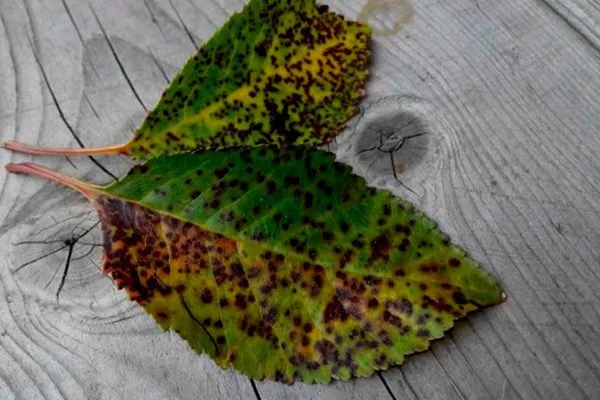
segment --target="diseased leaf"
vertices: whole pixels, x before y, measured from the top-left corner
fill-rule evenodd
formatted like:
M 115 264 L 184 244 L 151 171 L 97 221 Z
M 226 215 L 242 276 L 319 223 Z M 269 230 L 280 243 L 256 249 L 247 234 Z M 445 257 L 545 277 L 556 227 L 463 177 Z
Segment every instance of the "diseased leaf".
M 403 362 L 406 355 L 427 349 L 431 340 L 438 338 L 459 318 L 476 309 L 503 301 L 502 287 L 460 249 L 450 243 L 447 236 L 437 230 L 435 223 L 404 201 L 386 191 L 373 189 L 327 152 L 301 147 L 286 149 L 263 147 L 160 157 L 143 166 L 136 167 L 127 177 L 109 187 L 94 187 L 33 165 L 9 165 L 9 171 L 39 174 L 71 186 L 91 199 L 100 213 L 104 235 L 104 272 L 150 313 L 163 328 L 177 331 L 196 351 L 210 355 L 222 368 L 232 366 L 250 377 L 274 379 L 290 383 L 295 379 L 311 383 L 367 375 Z
M 349 21 L 312 0 L 251 0 L 241 13 L 235 14 L 187 63 L 174 79 L 154 109 L 149 114 L 130 142 L 120 145 L 97 149 L 43 149 L 12 143 L 4 144 L 11 150 L 40 154 L 107 154 L 122 153 L 136 159 L 148 159 L 164 153 L 170 154 L 235 146 L 252 146 L 266 144 L 286 145 L 293 144 L 318 145 L 326 143 L 342 130 L 345 122 L 357 112 L 357 104 L 364 95 L 363 88 L 367 78 L 369 27 L 357 22 Z

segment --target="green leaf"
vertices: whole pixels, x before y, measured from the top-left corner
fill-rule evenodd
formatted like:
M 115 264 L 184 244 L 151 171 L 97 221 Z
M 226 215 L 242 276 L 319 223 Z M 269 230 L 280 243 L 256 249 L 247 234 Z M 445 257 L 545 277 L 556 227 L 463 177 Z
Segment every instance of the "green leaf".
M 357 104 L 363 96 L 369 58 L 368 42 L 370 37 L 370 27 L 357 22 L 349 21 L 312 0 L 251 0 L 241 12 L 236 14 L 190 59 L 168 87 L 157 105 L 149 114 L 130 142 L 121 145 L 96 149 L 42 149 L 9 142 L 4 146 L 12 150 L 40 154 L 107 154 L 122 153 L 136 159 L 149 159 L 159 155 L 238 146 L 253 146 L 265 144 L 287 145 L 292 144 L 319 145 L 328 142 L 343 129 L 345 122 L 357 113 Z
M 101 214 L 104 236 L 104 272 L 150 313 L 163 328 L 177 331 L 197 352 L 209 354 L 222 368 L 231 366 L 253 378 L 267 378 L 291 383 L 295 378 L 310 383 L 364 376 L 403 362 L 407 354 L 427 349 L 431 340 L 442 337 L 455 320 L 478 308 L 502 302 L 504 295 L 499 284 L 436 228 L 436 224 L 408 203 L 386 191 L 370 188 L 330 153 L 298 146 L 288 149 L 265 147 L 160 157 L 134 169 L 127 177 L 108 187 L 92 186 L 31 165 L 9 165 L 9 171 L 34 173 L 68 184 L 88 196 Z

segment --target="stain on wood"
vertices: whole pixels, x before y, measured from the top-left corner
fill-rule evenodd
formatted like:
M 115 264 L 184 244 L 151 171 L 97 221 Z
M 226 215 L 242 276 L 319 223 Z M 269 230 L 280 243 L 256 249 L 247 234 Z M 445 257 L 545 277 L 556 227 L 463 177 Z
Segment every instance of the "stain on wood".
M 372 27 L 374 36 L 383 36 L 392 35 L 402 30 L 403 27 L 410 22 L 414 14 L 414 9 L 412 3 L 408 0 L 369 0 L 362 9 L 358 17 L 358 21 L 369 23 Z

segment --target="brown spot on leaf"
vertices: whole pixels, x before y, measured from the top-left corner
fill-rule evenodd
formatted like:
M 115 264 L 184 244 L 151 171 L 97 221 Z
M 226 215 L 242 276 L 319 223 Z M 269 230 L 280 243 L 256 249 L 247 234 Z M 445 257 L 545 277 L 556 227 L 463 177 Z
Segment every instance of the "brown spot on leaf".
M 451 258 L 449 261 L 449 265 L 454 268 L 456 268 L 460 267 L 461 264 L 459 260 L 455 258 Z
M 391 244 L 387 236 L 383 235 L 380 235 L 371 242 L 371 260 L 372 262 L 380 260 L 388 260 L 388 255 L 391 249 Z
M 329 323 L 337 320 L 341 321 L 345 321 L 348 319 L 349 315 L 338 298 L 336 296 L 328 303 L 324 311 L 323 319 L 325 323 Z

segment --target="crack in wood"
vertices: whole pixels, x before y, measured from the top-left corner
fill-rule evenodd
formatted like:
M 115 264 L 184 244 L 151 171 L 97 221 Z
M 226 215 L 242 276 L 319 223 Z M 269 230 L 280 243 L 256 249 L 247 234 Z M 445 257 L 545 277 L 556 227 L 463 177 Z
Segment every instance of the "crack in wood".
M 587 33 L 582 30 L 575 22 L 564 13 L 559 10 L 557 6 L 553 1 L 549 0 L 536 0 L 545 6 L 551 12 L 563 21 L 584 40 L 587 44 L 591 46 L 595 51 L 600 53 L 600 38 L 596 32 L 590 32 L 595 34 L 593 38 Z
M 146 113 L 149 111 L 143 102 L 125 69 L 123 64 L 120 59 L 110 39 L 93 6 L 89 3 L 88 3 L 91 11 L 109 47 L 110 51 L 114 58 L 122 74 L 135 97 L 139 103 Z
M 68 121 L 50 83 L 45 70 L 39 58 L 36 46 L 31 38 L 28 37 L 35 59 L 54 104 L 58 112 L 60 118 L 78 144 L 81 148 L 85 148 L 85 144 L 77 134 L 74 129 Z M 87 156 L 91 161 L 105 173 L 115 180 L 119 179 L 112 173 L 93 156 Z

